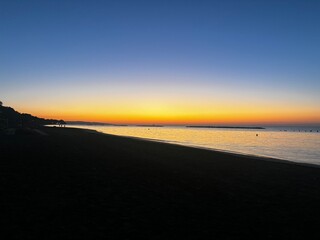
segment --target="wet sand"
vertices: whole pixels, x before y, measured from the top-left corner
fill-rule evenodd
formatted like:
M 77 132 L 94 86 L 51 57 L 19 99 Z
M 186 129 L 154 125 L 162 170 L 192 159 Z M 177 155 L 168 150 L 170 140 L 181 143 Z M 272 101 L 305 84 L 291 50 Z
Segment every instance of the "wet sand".
M 1 195 L 0 199 L 2 235 L 6 234 L 9 239 L 132 239 L 136 237 L 144 239 L 273 239 L 304 239 L 318 236 L 320 209 L 320 169 L 308 166 L 301 166 L 284 162 L 273 162 L 251 157 L 129 138 L 96 133 L 92 131 L 64 128 L 43 128 L 44 134 L 24 134 L 8 136 L 0 136 L 0 157 Z

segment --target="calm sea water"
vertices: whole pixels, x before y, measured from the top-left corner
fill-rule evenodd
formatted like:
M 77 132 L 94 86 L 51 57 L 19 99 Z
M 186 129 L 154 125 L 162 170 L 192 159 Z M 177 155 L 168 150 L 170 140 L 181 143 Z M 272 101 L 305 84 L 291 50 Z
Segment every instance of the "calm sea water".
M 308 163 L 320 165 L 320 128 L 302 127 L 279 127 L 267 128 L 263 130 L 222 129 L 195 128 L 177 127 L 148 127 L 126 126 L 88 126 L 72 125 L 72 127 L 91 129 L 101 132 L 109 134 L 142 138 L 146 139 L 190 146 L 252 155 L 269 157 L 293 161 L 303 163 Z

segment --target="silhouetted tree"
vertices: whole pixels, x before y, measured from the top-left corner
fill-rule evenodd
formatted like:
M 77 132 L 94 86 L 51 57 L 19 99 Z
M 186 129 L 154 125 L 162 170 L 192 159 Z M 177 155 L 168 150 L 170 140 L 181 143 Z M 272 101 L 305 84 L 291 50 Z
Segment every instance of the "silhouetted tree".
M 29 114 L 21 113 L 20 113 L 16 111 L 12 108 L 4 106 L 0 106 L 0 111 L 1 111 L 0 115 L 0 119 L 2 119 L 6 126 L 10 128 L 27 127 L 34 127 L 46 125 L 51 125 L 56 123 L 60 121 L 53 119 L 45 119 L 36 117 Z
M 1 109 L 2 109 L 3 104 L 0 100 L 0 108 L 1 106 L 0 113 L 0 130 L 6 128 L 8 124 L 6 117 L 5 119 L 4 116 Z

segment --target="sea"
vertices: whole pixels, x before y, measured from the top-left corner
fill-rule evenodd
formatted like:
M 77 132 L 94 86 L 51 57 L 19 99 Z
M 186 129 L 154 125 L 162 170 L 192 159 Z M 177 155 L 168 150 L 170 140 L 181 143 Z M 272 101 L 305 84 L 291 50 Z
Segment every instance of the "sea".
M 95 130 L 102 133 L 146 139 L 152 141 L 157 141 L 212 150 L 273 158 L 290 161 L 298 163 L 303 163 L 320 165 L 320 127 L 286 127 L 282 126 L 278 127 L 265 127 L 265 129 L 240 129 L 218 128 L 189 128 L 185 126 L 130 126 L 88 125 L 70 125 L 69 127 L 83 128 Z

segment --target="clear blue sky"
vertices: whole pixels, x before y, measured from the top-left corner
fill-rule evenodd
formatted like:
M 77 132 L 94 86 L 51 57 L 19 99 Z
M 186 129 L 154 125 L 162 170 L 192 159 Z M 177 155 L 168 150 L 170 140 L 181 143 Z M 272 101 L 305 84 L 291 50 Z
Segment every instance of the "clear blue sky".
M 37 106 L 31 100 L 47 96 L 46 104 L 58 103 L 54 96 L 67 99 L 70 95 L 79 100 L 81 96 L 73 91 L 71 86 L 89 86 L 96 84 L 98 93 L 102 86 L 109 89 L 122 87 L 124 91 L 129 92 L 136 86 L 150 85 L 143 91 L 152 91 L 152 85 L 162 90 L 162 84 L 185 94 L 189 92 L 195 101 L 205 95 L 203 101 L 226 101 L 223 97 L 212 99 L 218 93 L 207 90 L 216 87 L 222 91 L 238 92 L 237 98 L 245 104 L 246 100 L 242 95 L 248 95 L 262 103 L 258 107 L 269 101 L 276 105 L 277 103 L 310 108 L 319 114 L 320 96 L 320 1 L 296 1 L 292 0 L 262 1 L 257 0 L 189 1 L 118 1 L 74 1 L 62 0 L 49 1 L 1 0 L 0 8 L 0 96 L 4 102 L 21 109 L 41 112 L 41 105 Z M 37 109 L 25 107 L 29 100 Z M 193 94 L 192 89 L 198 87 L 199 91 Z M 65 89 L 61 89 L 61 84 L 65 84 Z M 201 85 L 205 94 L 201 95 Z M 104 100 L 99 97 L 99 104 Z M 162 96 L 155 90 L 156 95 Z M 164 93 L 163 98 L 169 97 Z

